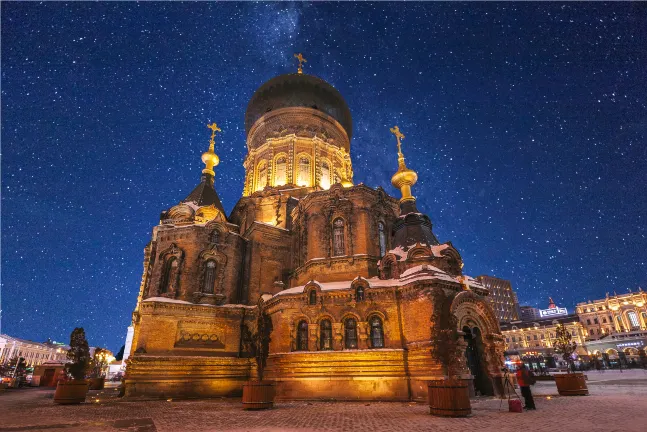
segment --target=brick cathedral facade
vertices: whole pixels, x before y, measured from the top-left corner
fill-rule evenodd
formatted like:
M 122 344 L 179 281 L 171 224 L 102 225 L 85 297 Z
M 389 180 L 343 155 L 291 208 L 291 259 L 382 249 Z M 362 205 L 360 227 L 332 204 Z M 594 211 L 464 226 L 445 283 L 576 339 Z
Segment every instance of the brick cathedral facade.
M 441 317 L 454 314 L 464 335 L 465 354 L 450 366 L 450 375 L 473 379 L 475 390 L 488 395 L 499 391 L 504 344 L 497 320 L 486 299 L 488 291 L 479 281 L 462 274 L 463 259 L 450 242 L 440 243 L 433 232 L 431 219 L 418 211 L 411 189 L 418 176 L 406 166 L 400 147 L 401 132 L 397 129 L 399 167 L 391 182 L 402 192 L 398 200 L 381 189 L 354 184 L 350 152 L 352 118 L 346 102 L 335 88 L 315 76 L 299 73 L 279 76 L 262 85 L 251 99 L 246 112 L 247 148 L 243 196 L 227 216 L 216 191 L 213 167 L 219 163 L 214 151 L 215 124 L 200 183 L 185 199 L 163 212 L 144 253 L 144 268 L 138 301 L 133 316 L 134 336 L 124 384 L 127 396 L 203 397 L 240 395 L 244 381 L 255 378 L 256 366 L 247 349 L 246 336 L 253 331 L 260 307 L 271 316 L 272 332 L 265 378 L 275 381 L 278 399 L 418 400 L 427 397 L 426 381 L 445 375 L 433 348 L 435 339 L 446 324 Z

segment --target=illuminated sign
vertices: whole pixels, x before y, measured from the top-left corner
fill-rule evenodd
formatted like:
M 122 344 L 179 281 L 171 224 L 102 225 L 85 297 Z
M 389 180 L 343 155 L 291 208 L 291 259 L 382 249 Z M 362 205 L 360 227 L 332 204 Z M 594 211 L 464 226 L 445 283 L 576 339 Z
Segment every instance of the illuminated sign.
M 540 316 L 541 317 L 548 317 L 560 315 L 568 315 L 567 310 L 568 309 L 564 308 L 554 307 L 556 308 L 552 308 L 541 310 L 539 310 Z

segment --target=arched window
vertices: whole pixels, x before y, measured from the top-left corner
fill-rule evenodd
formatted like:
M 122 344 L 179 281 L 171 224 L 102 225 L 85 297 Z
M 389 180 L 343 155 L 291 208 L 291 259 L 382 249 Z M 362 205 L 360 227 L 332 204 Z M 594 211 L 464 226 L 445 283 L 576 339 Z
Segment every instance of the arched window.
M 356 300 L 357 302 L 365 300 L 364 299 L 364 288 L 362 285 L 358 285 L 356 288 Z
M 311 186 L 311 177 L 310 160 L 307 156 L 303 156 L 299 158 L 298 164 L 297 181 L 297 186 Z
M 309 291 L 309 305 L 316 305 L 317 301 L 317 296 L 315 288 Z
M 370 332 L 371 348 L 384 348 L 384 335 L 382 321 L 379 317 L 373 316 L 369 321 L 370 328 Z
M 332 341 L 332 328 L 330 320 L 323 320 L 320 324 L 320 350 L 333 350 Z
M 384 256 L 386 253 L 386 238 L 385 227 L 384 223 L 380 221 L 379 223 L 378 221 L 378 233 L 380 252 L 380 256 Z
M 325 161 L 321 163 L 321 171 L 320 186 L 324 189 L 329 189 L 331 185 L 331 173 L 330 166 L 328 162 Z
M 287 181 L 287 161 L 286 157 L 282 156 L 276 159 L 274 178 L 274 186 L 278 186 L 285 185 Z
M 333 223 L 333 256 L 340 256 L 345 254 L 344 239 L 344 220 L 341 218 L 336 218 Z
M 256 189 L 257 191 L 262 190 L 267 186 L 267 164 L 265 161 L 261 161 L 263 162 L 260 162 L 257 168 L 257 172 Z
M 176 257 L 170 257 L 166 262 L 164 266 L 160 286 L 160 292 L 161 294 L 169 292 L 173 283 L 173 279 L 177 273 L 178 261 Z
M 620 330 L 620 331 L 624 331 L 624 328 L 622 320 L 620 316 L 618 315 L 616 318 L 618 326 Z
M 308 351 L 308 325 L 306 321 L 300 321 L 298 325 L 297 340 L 297 350 L 302 351 Z
M 632 329 L 638 328 L 640 327 L 640 323 L 639 322 L 638 317 L 634 311 L 630 311 L 627 315 L 630 325 Z
M 213 294 L 214 290 L 216 275 L 216 262 L 213 260 L 208 260 L 205 266 L 204 281 L 202 291 L 204 293 Z
M 347 318 L 344 323 L 345 347 L 348 349 L 353 349 L 357 348 L 357 324 L 355 318 Z

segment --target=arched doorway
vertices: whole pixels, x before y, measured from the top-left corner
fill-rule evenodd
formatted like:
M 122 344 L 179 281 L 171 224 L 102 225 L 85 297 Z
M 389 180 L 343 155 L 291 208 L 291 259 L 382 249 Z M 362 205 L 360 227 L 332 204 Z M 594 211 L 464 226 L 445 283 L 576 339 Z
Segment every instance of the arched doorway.
M 477 327 L 472 327 L 464 326 L 462 330 L 465 334 L 464 337 L 467 344 L 465 355 L 468 367 L 472 376 L 474 376 L 474 390 L 479 395 L 493 395 L 493 391 L 492 384 L 488 376 L 483 359 L 484 352 L 484 348 L 480 329 Z

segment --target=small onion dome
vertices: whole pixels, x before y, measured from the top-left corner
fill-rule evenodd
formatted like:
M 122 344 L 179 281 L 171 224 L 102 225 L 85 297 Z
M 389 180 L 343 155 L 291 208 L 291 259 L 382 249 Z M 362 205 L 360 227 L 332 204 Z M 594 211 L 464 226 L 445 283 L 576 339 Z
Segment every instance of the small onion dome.
M 403 165 L 401 165 L 396 173 L 392 177 L 391 182 L 394 187 L 401 189 L 404 185 L 409 187 L 413 185 L 417 182 L 418 177 L 416 172 L 410 169 Z
M 316 109 L 332 117 L 341 124 L 350 139 L 352 134 L 352 118 L 349 108 L 341 94 L 331 85 L 325 81 L 312 75 L 294 73 L 277 76 L 264 83 L 253 95 L 248 105 L 245 117 L 246 134 L 248 133 L 253 125 L 260 117 L 273 110 L 291 107 L 303 107 Z

